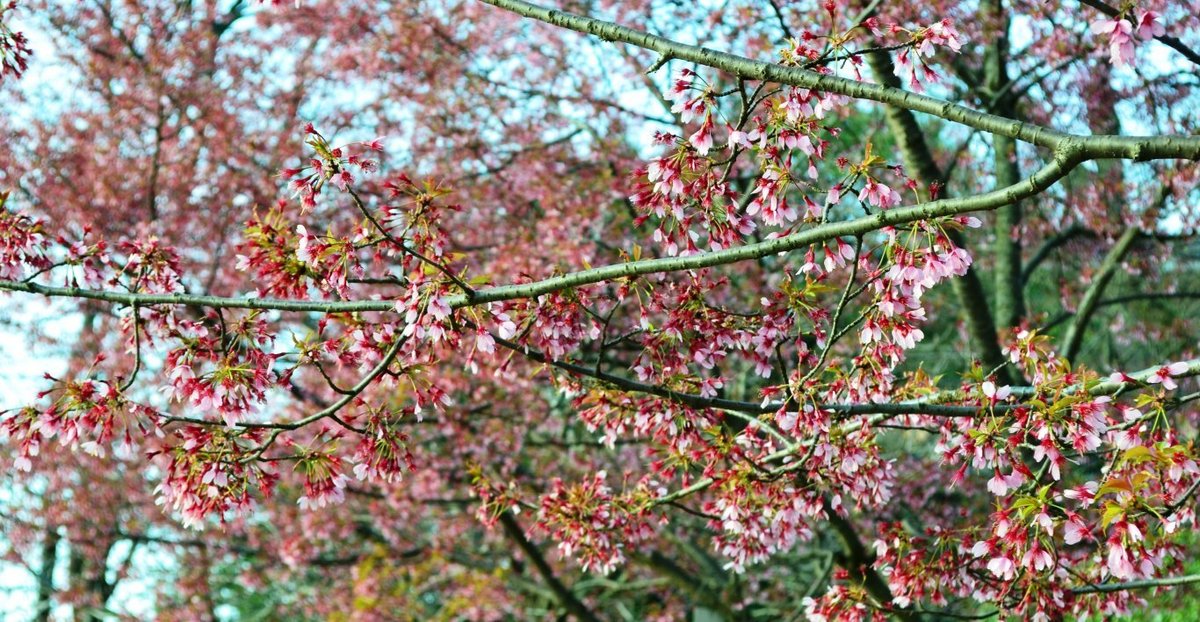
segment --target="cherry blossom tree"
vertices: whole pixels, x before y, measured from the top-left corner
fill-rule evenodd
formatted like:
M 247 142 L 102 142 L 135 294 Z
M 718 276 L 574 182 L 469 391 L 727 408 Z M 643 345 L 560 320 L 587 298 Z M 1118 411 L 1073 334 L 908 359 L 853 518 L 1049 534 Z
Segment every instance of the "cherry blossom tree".
M 1198 393 L 1196 228 L 1200 3 L 1107 2 L 575 1 L 552 7 L 516 0 L 308 1 L 20 0 L 0 10 L 0 289 L 15 317 L 78 317 L 78 334 L 42 334 L 38 320 L 8 326 L 30 336 L 31 356 L 58 351 L 66 365 L 1 419 L 6 475 L 0 500 L 4 560 L 32 579 L 26 598 L 37 620 L 143 615 L 182 620 L 266 616 L 321 619 L 862 620 L 1102 618 L 1138 607 L 1157 591 L 1200 580 L 1185 570 L 1196 535 Z

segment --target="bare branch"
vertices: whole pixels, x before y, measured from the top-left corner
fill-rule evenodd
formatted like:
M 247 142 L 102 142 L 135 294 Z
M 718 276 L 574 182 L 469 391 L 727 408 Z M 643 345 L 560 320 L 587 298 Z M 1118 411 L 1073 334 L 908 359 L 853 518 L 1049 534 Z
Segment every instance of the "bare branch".
M 1106 593 L 1190 584 L 1200 582 L 1200 574 L 1164 578 L 1133 581 L 1122 583 L 1108 583 L 1087 585 L 1071 589 L 1074 594 Z
M 576 619 L 582 622 L 599 622 L 599 620 L 573 592 L 555 576 L 554 572 L 540 552 L 526 537 L 524 531 L 510 511 L 506 511 L 500 515 L 499 520 L 509 538 L 518 546 L 533 565 L 559 601 Z

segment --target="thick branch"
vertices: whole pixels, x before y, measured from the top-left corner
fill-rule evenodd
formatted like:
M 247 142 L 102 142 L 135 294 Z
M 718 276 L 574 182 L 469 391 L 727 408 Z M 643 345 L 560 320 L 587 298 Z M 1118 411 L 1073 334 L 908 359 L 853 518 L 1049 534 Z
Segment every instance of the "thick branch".
M 1113 592 L 1192 584 L 1200 582 L 1200 575 L 1183 575 L 1183 576 L 1133 581 L 1122 583 L 1111 583 L 1087 585 L 1071 589 L 1076 594 L 1107 593 Z
M 1097 308 L 1100 299 L 1119 266 L 1139 235 L 1139 230 L 1135 227 L 1130 227 L 1125 231 L 1102 261 L 1100 268 L 1094 277 L 1079 306 L 1074 319 L 1064 336 L 1062 351 L 1068 360 L 1073 360 L 1078 352 L 1089 321 Z
M 526 537 L 522 528 L 510 512 L 505 512 L 500 515 L 499 520 L 506 534 L 522 551 L 564 607 L 578 620 L 585 622 L 600 622 L 598 618 L 575 596 L 573 592 L 556 577 L 552 569 L 540 552 Z
M 995 319 L 1000 329 L 1005 332 L 1018 325 L 1025 312 L 1022 280 L 1021 241 L 1015 235 L 1023 216 L 1021 202 L 1014 202 L 997 209 L 994 227 L 996 238 L 994 271 Z M 984 61 L 985 91 L 994 102 L 993 111 L 1008 118 L 1016 118 L 1014 97 L 998 95 L 1009 82 L 1007 70 L 1009 46 L 1008 34 L 1009 21 L 1001 0 L 990 0 L 985 4 L 984 18 L 990 21 L 993 37 L 986 51 Z M 996 187 L 1008 186 L 1021 179 L 1017 155 L 1016 141 L 1007 136 L 996 134 L 993 138 L 993 164 Z
M 885 607 L 893 607 L 892 601 L 893 595 L 886 581 L 872 566 L 874 555 L 869 552 L 849 520 L 838 513 L 826 499 L 824 509 L 828 520 L 843 542 L 843 557 L 841 564 L 855 581 L 861 584 L 872 597 Z M 918 613 L 903 609 L 893 609 L 889 611 L 896 619 L 904 621 L 913 621 L 922 619 Z
M 959 301 L 961 312 L 978 353 L 986 367 L 998 370 L 998 380 L 1003 384 L 1014 384 L 1013 376 L 998 343 L 996 327 L 981 280 L 974 267 L 970 267 L 963 276 L 952 281 L 952 286 Z M 906 170 L 927 189 L 936 183 L 944 187 L 948 184 L 932 154 L 914 114 L 909 110 L 895 106 L 886 106 L 885 113 L 888 125 L 897 142 Z M 894 73 L 894 67 L 890 54 L 883 52 L 873 52 L 866 57 L 877 81 L 882 85 L 899 88 L 900 82 Z M 957 232 L 951 232 L 951 240 L 956 246 L 965 247 L 965 242 Z
M 778 238 L 734 248 L 682 257 L 651 259 L 609 265 L 567 274 L 529 283 L 499 286 L 476 290 L 474 296 L 456 295 L 447 299 L 452 308 L 461 308 L 508 300 L 525 299 L 591 284 L 644 275 L 714 267 L 791 251 L 836 238 L 858 236 L 890 226 L 990 209 L 1040 193 L 1054 184 L 1081 161 L 1078 152 L 1069 150 L 1060 154 L 1032 176 L 1013 186 L 970 197 L 937 201 L 879 212 L 874 215 L 843 222 L 830 223 Z M 395 302 L 386 300 L 324 301 L 235 298 L 181 294 L 146 294 L 67 287 L 57 287 L 17 281 L 0 281 L 0 289 L 59 297 L 91 299 L 132 306 L 191 305 L 213 308 L 261 309 L 294 312 L 343 313 L 394 310 Z

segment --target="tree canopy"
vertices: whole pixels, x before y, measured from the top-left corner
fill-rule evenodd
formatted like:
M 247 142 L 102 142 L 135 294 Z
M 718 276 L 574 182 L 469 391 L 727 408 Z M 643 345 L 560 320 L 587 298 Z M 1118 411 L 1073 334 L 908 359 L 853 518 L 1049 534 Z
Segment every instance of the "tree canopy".
M 550 7 L 519 0 L 220 0 L 19 0 L 0 7 L 0 287 L 8 331 L 28 340 L 29 350 L 0 368 L 55 367 L 1 419 L 0 547 L 8 574 L 29 579 L 10 594 L 36 619 L 826 620 L 1099 619 L 1137 609 L 1155 593 L 1194 583 L 1200 418 L 1198 190 L 1200 167 L 1200 2 L 1051 0 L 1041 1 L 563 0 Z

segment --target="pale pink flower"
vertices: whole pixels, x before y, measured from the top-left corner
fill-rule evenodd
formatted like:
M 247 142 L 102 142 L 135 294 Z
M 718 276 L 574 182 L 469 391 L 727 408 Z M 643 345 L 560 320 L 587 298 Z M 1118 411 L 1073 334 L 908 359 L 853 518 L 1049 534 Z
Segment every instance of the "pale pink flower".
M 1174 390 L 1177 386 L 1172 377 L 1180 376 L 1189 370 L 1189 365 L 1184 362 L 1176 362 L 1159 368 L 1151 375 L 1145 381 L 1150 384 L 1157 384 L 1161 383 L 1166 390 Z
M 1109 36 L 1110 57 L 1113 64 L 1117 66 L 1123 66 L 1133 59 L 1134 54 L 1132 37 L 1133 25 L 1126 20 L 1118 18 L 1096 20 L 1090 27 L 1097 34 Z
M 1149 39 L 1166 34 L 1163 26 L 1157 19 L 1161 16 L 1156 12 L 1152 11 L 1148 11 L 1139 18 L 1137 30 L 1138 36 L 1144 39 Z

